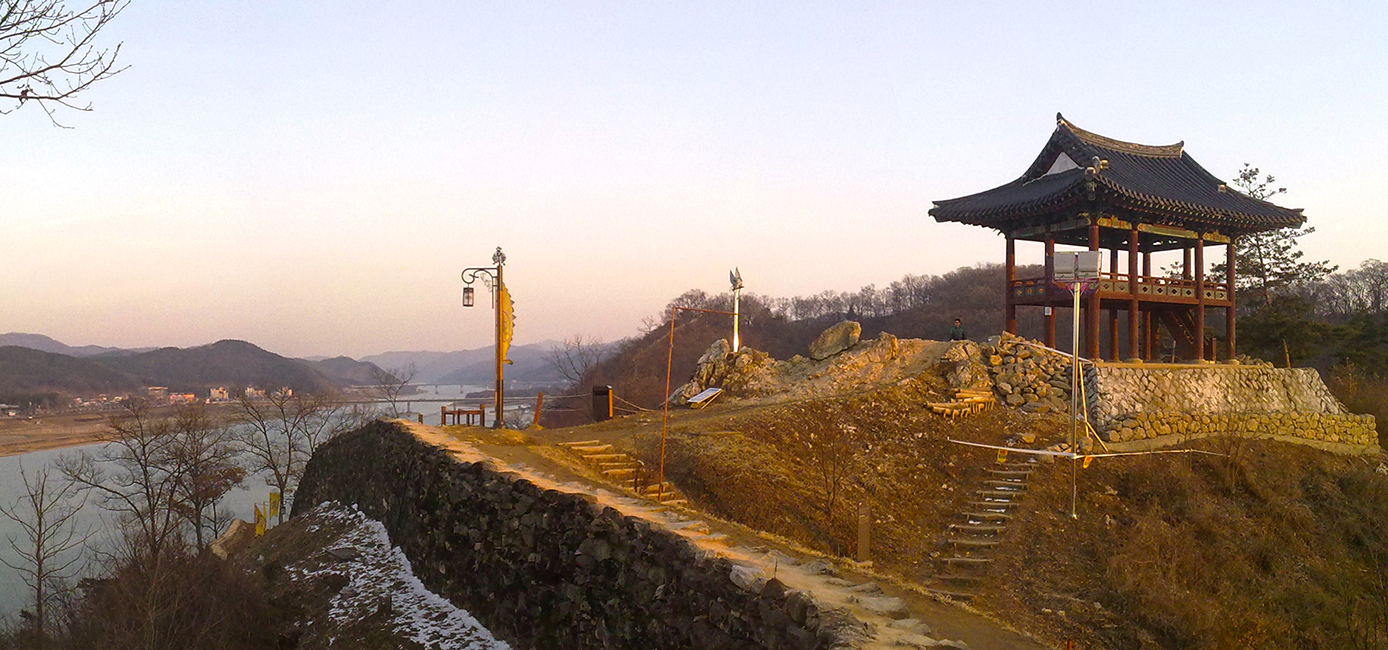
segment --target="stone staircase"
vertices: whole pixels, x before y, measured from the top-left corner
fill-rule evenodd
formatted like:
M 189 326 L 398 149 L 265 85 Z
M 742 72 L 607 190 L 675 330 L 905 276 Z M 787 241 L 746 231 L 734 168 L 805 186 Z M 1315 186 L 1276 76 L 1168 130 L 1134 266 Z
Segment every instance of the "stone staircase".
M 943 550 L 935 560 L 935 574 L 925 585 L 933 591 L 960 600 L 972 600 L 992 563 L 994 553 L 1001 543 L 1006 526 L 1015 514 L 1015 509 L 1026 495 L 1029 477 L 1036 465 L 1030 462 L 1002 462 L 986 469 L 987 475 L 972 493 L 973 497 L 958 515 L 958 522 L 949 524 L 942 542 Z
M 642 497 L 657 501 L 664 506 L 687 506 L 688 502 L 669 480 L 662 485 L 656 485 L 657 475 L 646 468 L 643 462 L 624 453 L 616 451 L 612 445 L 595 440 L 559 443 L 560 447 L 565 448 L 595 469 L 607 480 Z

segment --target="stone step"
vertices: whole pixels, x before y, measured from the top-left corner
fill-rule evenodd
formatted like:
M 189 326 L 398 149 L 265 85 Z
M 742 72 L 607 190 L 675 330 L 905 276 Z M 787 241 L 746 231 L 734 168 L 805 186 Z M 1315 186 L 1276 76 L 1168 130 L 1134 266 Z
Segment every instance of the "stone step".
M 995 539 L 990 540 L 984 539 L 979 539 L 950 537 L 945 541 L 949 544 L 957 547 L 980 548 L 989 548 L 998 546 L 1000 542 Z
M 976 533 L 984 533 L 999 534 L 1005 529 L 1005 525 L 995 524 L 950 524 L 948 529 Z
M 1004 521 L 1010 519 L 1011 515 L 1005 513 L 993 512 L 976 512 L 970 511 L 961 513 L 960 514 L 967 519 L 987 520 L 996 521 L 1000 520 Z

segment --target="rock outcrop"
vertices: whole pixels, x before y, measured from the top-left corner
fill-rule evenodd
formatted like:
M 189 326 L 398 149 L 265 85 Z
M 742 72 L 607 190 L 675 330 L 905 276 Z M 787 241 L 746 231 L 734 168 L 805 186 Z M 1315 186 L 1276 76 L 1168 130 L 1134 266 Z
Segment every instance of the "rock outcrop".
M 809 354 L 810 358 L 817 361 L 826 359 L 851 348 L 859 342 L 862 329 L 858 322 L 845 320 L 823 331 L 809 346 Z
M 993 381 L 993 387 L 1000 402 L 1030 412 L 1068 413 L 1070 408 L 1071 358 L 1048 349 L 1038 343 L 1005 332 L 1002 336 L 990 338 L 982 347 L 981 353 Z

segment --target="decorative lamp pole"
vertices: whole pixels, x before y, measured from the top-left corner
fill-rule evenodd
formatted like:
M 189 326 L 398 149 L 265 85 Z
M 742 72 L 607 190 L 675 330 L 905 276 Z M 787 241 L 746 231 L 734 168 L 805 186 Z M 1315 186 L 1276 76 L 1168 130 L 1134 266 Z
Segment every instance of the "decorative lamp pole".
M 496 347 L 495 364 L 495 400 L 496 414 L 493 428 L 502 428 L 504 419 L 504 365 L 506 361 L 506 351 L 510 344 L 511 307 L 510 298 L 503 281 L 503 269 L 506 257 L 498 246 L 492 257 L 495 267 L 471 267 L 463 270 L 461 277 L 465 285 L 462 291 L 462 302 L 464 307 L 472 307 L 475 303 L 474 290 L 471 285 L 479 279 L 487 286 L 492 295 L 495 312 Z
M 740 293 L 744 286 L 739 270 L 735 267 L 734 271 L 730 271 L 730 278 L 731 290 L 733 298 L 733 323 L 732 352 L 736 353 L 740 349 L 739 328 L 739 313 Z

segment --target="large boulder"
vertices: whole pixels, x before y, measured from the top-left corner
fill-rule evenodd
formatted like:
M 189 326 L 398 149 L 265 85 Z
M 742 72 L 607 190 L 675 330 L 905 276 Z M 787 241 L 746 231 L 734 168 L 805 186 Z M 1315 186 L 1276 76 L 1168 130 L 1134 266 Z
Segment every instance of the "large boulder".
M 858 322 L 845 320 L 823 331 L 809 347 L 809 357 L 815 360 L 822 360 L 851 348 L 859 341 L 862 329 Z

